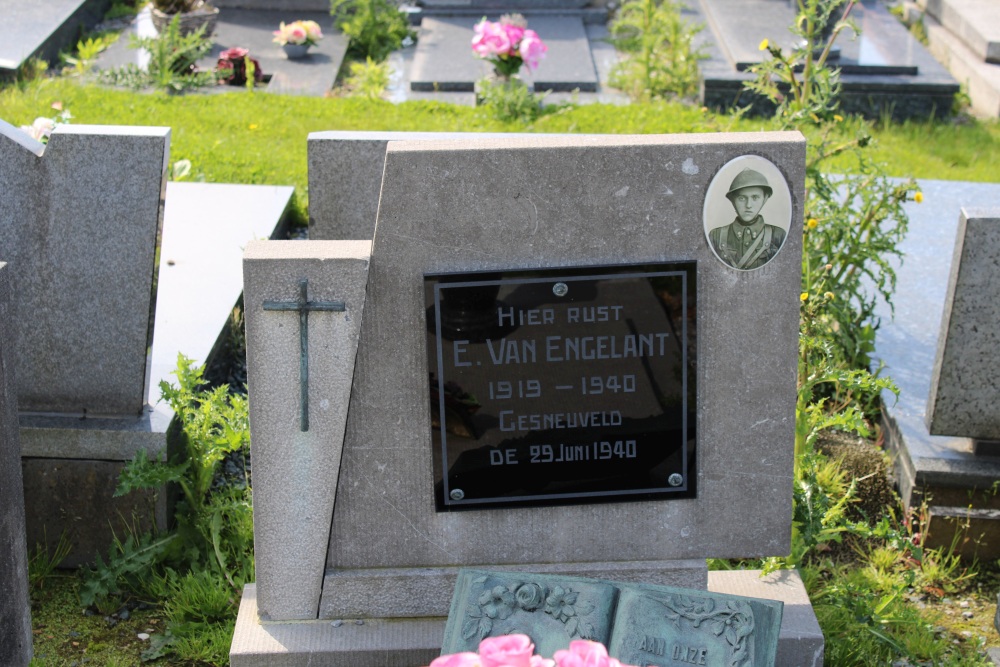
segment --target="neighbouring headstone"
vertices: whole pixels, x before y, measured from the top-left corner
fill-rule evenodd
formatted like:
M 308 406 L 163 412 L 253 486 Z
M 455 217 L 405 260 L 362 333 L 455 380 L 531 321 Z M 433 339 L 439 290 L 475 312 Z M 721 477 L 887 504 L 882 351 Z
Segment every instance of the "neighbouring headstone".
M 464 569 L 459 573 L 448 617 L 442 650 L 443 654 L 475 651 L 483 638 L 525 633 L 533 642 L 537 655 L 551 656 L 577 639 L 596 640 L 607 647 L 610 655 L 630 665 L 662 664 L 723 665 L 744 664 L 771 667 L 775 664 L 783 602 L 668 587 L 552 575 L 471 570 Z
M 797 334 L 805 144 L 798 132 L 729 135 L 536 137 L 388 143 L 373 242 L 251 243 L 244 261 L 258 582 L 246 590 L 231 654 L 233 666 L 266 664 L 280 653 L 289 665 L 336 654 L 359 665 L 416 664 L 439 653 L 443 624 L 460 567 L 591 577 L 706 590 L 705 558 L 787 554 L 790 538 Z
M 3 593 L 0 597 L 0 664 L 16 667 L 26 667 L 32 658 L 32 641 L 25 532 L 25 522 L 14 379 L 14 361 L 16 354 L 12 346 L 11 326 L 14 319 L 13 308 L 14 291 L 11 282 L 9 265 L 0 261 L 0 589 Z
M 840 56 L 829 59 L 829 66 L 840 70 L 840 105 L 845 112 L 876 118 L 889 114 L 896 119 L 937 117 L 949 114 L 954 96 L 959 92 L 959 83 L 880 2 L 856 2 L 851 5 L 851 17 L 860 30 L 858 35 L 849 29 L 843 31 L 834 42 Z M 773 113 L 773 104 L 744 90 L 744 84 L 756 76 L 749 70 L 768 56 L 759 46 L 764 39 L 788 52 L 797 46 L 799 38 L 788 29 L 796 22 L 798 4 L 777 0 L 700 0 L 690 5 L 694 21 L 704 23 L 705 59 L 700 62 L 702 103 L 710 107 L 752 106 L 755 112 Z
M 1000 451 L 1000 396 L 992 369 L 995 351 L 1000 341 L 1000 312 L 997 308 L 997 296 L 1000 292 L 1000 274 L 996 271 L 1000 256 L 1000 245 L 994 242 L 1000 227 L 1000 209 L 982 209 L 962 208 L 949 278 L 927 408 L 928 429 L 931 434 L 973 438 L 976 447 L 994 455 Z
M 58 540 L 64 529 L 80 547 L 66 563 L 79 564 L 110 543 L 112 532 L 107 519 L 129 522 L 134 510 L 146 521 L 154 514 L 165 520 L 162 503 L 157 510 L 148 494 L 111 501 L 119 469 L 141 448 L 153 456 L 165 447 L 166 418 L 147 405 L 148 367 L 155 303 L 156 254 L 162 214 L 169 145 L 169 128 L 60 125 L 45 147 L 5 122 L 0 122 L 0 243 L 17 287 L 11 331 L 18 352 L 15 358 L 18 400 L 30 541 Z

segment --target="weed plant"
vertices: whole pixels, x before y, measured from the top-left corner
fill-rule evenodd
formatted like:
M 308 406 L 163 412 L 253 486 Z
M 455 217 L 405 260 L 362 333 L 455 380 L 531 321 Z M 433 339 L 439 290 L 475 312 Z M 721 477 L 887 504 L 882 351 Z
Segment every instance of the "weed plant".
M 364 60 L 350 63 L 349 70 L 350 74 L 344 82 L 350 94 L 363 97 L 369 100 L 375 100 L 380 99 L 388 86 L 390 81 L 390 67 L 388 61 L 378 62 L 369 57 Z
M 703 27 L 689 25 L 681 16 L 682 6 L 680 0 L 624 0 L 610 26 L 611 42 L 627 56 L 615 66 L 610 77 L 611 85 L 624 91 L 634 100 L 662 99 L 671 97 L 690 98 L 697 93 L 699 81 L 698 61 L 708 57 L 701 48 L 694 45 L 695 36 Z
M 145 71 L 132 63 L 121 67 L 101 72 L 100 79 L 103 83 L 134 88 L 152 87 L 172 93 L 216 84 L 214 73 L 199 71 L 196 62 L 211 50 L 212 40 L 205 36 L 206 25 L 191 34 L 183 35 L 180 29 L 180 14 L 174 16 L 163 34 L 153 37 L 139 37 L 133 34 L 130 38 L 130 48 L 146 50 L 151 56 Z
M 162 489 L 166 484 L 181 490 L 174 511 L 175 525 L 167 533 L 130 533 L 114 543 L 106 560 L 98 556 L 95 567 L 86 572 L 80 594 L 82 603 L 109 614 L 129 596 L 166 602 L 167 631 L 154 639 L 144 657 L 151 660 L 172 652 L 185 660 L 224 662 L 242 588 L 254 576 L 252 511 L 249 486 L 245 483 L 215 484 L 223 458 L 236 451 L 248 451 L 249 435 L 246 397 L 230 393 L 227 386 L 205 389 L 202 368 L 194 368 L 190 360 L 180 355 L 177 370 L 178 386 L 160 383 L 162 395 L 174 411 L 180 427 L 180 446 L 167 462 L 150 460 L 142 450 L 121 472 L 116 496 L 140 489 Z
M 361 61 L 371 58 L 377 62 L 383 62 L 391 52 L 401 47 L 406 39 L 415 39 L 415 33 L 410 27 L 407 18 L 391 0 L 331 0 L 331 11 L 336 27 L 349 37 L 348 57 Z

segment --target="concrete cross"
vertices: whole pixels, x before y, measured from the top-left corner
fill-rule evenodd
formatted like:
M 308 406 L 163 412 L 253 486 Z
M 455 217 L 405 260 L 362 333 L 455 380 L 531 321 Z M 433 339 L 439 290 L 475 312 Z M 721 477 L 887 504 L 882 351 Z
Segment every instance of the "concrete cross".
M 307 296 L 308 280 L 304 278 L 299 281 L 299 298 L 295 301 L 285 301 L 265 300 L 262 307 L 266 311 L 295 311 L 299 312 L 300 328 L 300 430 L 304 432 L 309 430 L 308 396 L 308 312 L 313 311 L 325 311 L 344 312 L 346 307 L 344 302 L 336 301 L 309 301 Z

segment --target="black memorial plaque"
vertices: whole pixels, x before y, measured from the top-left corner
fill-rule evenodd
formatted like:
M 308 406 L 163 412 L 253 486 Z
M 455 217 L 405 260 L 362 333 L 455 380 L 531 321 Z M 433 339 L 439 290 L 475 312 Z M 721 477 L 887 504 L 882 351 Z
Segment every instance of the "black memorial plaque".
M 695 497 L 696 334 L 694 261 L 635 266 L 615 266 L 425 275 L 435 491 L 438 511 L 500 507 Z

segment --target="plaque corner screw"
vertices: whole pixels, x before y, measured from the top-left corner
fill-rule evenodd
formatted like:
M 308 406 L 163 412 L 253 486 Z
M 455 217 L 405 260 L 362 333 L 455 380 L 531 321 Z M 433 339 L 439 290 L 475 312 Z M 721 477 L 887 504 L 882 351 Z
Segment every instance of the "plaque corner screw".
M 461 489 L 453 489 L 449 494 L 452 500 L 459 501 L 465 498 L 465 492 Z
M 669 484 L 674 487 L 682 485 L 684 481 L 684 479 L 682 475 L 678 473 L 674 473 L 669 476 L 668 481 Z
M 562 282 L 556 282 L 553 287 L 552 290 L 555 295 L 559 297 L 565 296 L 568 292 L 568 287 L 566 283 Z

